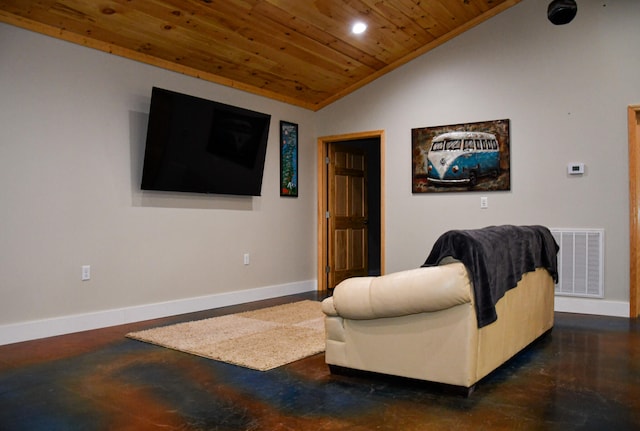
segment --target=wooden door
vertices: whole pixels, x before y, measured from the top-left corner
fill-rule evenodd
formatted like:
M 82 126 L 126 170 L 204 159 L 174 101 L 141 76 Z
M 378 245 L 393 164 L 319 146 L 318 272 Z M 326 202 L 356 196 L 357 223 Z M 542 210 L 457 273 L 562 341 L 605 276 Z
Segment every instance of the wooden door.
M 328 154 L 328 271 L 328 287 L 333 288 L 341 281 L 350 277 L 368 275 L 367 214 L 366 187 L 366 159 L 364 150 L 349 147 L 345 145 L 330 144 Z
M 630 206 L 630 318 L 636 318 L 640 316 L 640 105 L 633 105 L 628 107 L 629 183 L 630 190 L 629 194 Z

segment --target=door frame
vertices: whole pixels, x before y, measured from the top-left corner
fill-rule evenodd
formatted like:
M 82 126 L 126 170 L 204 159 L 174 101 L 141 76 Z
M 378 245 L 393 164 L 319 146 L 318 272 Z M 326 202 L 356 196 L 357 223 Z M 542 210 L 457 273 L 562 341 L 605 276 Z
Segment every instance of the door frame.
M 328 146 L 333 143 L 346 143 L 350 141 L 375 138 L 379 140 L 380 154 L 380 231 L 380 266 L 381 274 L 385 273 L 385 181 L 385 135 L 383 130 L 371 131 L 321 137 L 317 139 L 317 185 L 318 189 L 317 196 L 317 241 L 318 245 L 317 254 L 318 265 L 317 272 L 317 291 L 327 291 L 327 275 L 325 270 L 328 264 L 328 237 L 328 226 L 326 215 L 328 208 L 328 184 L 326 158 Z
M 630 105 L 628 108 L 628 135 L 629 157 L 629 184 L 630 248 L 630 310 L 629 314 L 630 318 L 637 318 L 640 312 L 640 212 L 638 207 L 640 200 L 640 105 Z

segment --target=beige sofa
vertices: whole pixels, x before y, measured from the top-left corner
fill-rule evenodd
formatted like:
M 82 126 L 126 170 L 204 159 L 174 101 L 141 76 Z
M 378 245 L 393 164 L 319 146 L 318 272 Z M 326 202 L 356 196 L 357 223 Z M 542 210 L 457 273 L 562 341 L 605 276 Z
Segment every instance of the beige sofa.
M 465 388 L 470 394 L 478 381 L 553 327 L 554 317 L 554 279 L 546 269 L 541 268 L 525 273 L 515 288 L 507 290 L 495 305 L 498 320 L 479 328 L 470 277 L 465 266 L 452 258 L 444 258 L 437 266 L 423 267 L 376 277 L 361 277 L 348 279 L 336 286 L 332 296 L 323 300 L 322 307 L 325 314 L 326 338 L 326 362 L 333 369 L 356 369 L 442 383 Z

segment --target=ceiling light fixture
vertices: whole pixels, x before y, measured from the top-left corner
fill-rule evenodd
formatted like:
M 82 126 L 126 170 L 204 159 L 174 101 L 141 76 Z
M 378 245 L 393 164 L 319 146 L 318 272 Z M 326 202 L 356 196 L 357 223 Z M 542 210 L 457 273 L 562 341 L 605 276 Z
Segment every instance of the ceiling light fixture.
M 365 23 L 361 22 L 357 22 L 353 25 L 352 30 L 352 32 L 355 34 L 361 34 L 365 32 L 367 28 L 367 26 Z

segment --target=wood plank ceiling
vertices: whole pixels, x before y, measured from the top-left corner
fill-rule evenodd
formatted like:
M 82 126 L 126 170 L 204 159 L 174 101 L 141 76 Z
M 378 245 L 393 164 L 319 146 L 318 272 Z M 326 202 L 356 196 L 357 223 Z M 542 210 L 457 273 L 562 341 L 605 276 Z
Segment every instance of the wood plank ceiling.
M 0 21 L 58 38 L 203 79 L 229 86 L 316 111 L 514 5 L 521 0 L 99 0 L 0 0 Z M 357 36 L 350 31 L 354 21 L 366 22 L 368 30 Z

